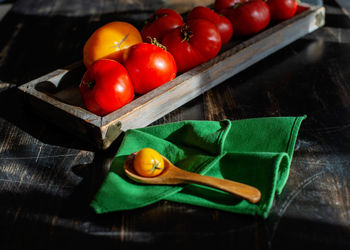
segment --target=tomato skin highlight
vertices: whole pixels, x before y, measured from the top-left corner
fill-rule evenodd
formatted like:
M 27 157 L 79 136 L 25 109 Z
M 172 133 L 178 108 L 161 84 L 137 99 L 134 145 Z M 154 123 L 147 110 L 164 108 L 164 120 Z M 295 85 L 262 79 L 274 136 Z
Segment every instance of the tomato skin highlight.
M 194 19 L 188 21 L 182 26 L 175 29 L 167 33 L 161 42 L 174 57 L 177 65 L 178 72 L 184 72 L 215 57 L 219 52 L 221 48 L 221 36 L 216 26 L 212 23 L 203 19 Z
M 222 15 L 219 15 L 220 20 L 218 24 L 217 23 L 217 27 L 221 35 L 222 41 L 222 45 L 224 45 L 230 41 L 234 33 L 233 27 L 232 24 L 229 19 Z
M 217 29 L 219 30 L 222 42 L 222 45 L 226 44 L 231 38 L 233 34 L 233 28 L 231 22 L 225 17 L 221 15 L 220 15 L 209 8 L 207 7 L 201 6 L 197 6 L 190 11 L 187 16 L 187 20 L 198 19 L 204 19 L 209 21 L 216 25 Z
M 125 22 L 115 21 L 106 24 L 97 29 L 88 39 L 84 45 L 83 52 L 83 62 L 86 67 L 87 68 L 93 64 L 96 61 L 100 59 L 112 59 L 121 62 L 123 50 L 135 44 L 142 42 L 142 38 L 140 33 L 137 28 L 130 24 Z
M 132 101 L 134 97 L 134 91 L 129 74 L 125 68 L 119 63 L 113 60 L 107 59 L 99 59 L 88 68 L 83 77 L 79 86 L 80 92 L 85 105 L 89 111 L 97 115 L 102 116 L 114 111 Z
M 251 35 L 257 33 L 261 31 L 267 27 L 269 23 L 271 18 L 269 6 L 262 0 L 250 0 L 252 1 L 245 2 L 237 6 L 220 11 L 220 13 L 227 17 L 231 22 L 236 35 L 240 36 L 244 36 Z
M 162 156 L 155 150 L 151 148 L 143 148 L 136 153 L 133 163 L 134 170 L 140 175 L 146 177 L 152 177 L 157 176 L 163 172 L 164 170 L 164 161 Z
M 145 43 L 141 43 L 135 45 L 131 47 L 126 51 L 124 55 L 123 64 L 128 71 L 132 81 L 134 88 L 135 92 L 139 94 L 144 94 L 170 81 L 176 77 L 177 72 L 177 68 L 175 60 L 171 53 L 153 44 Z
M 297 2 L 294 0 L 268 0 L 267 3 L 270 9 L 271 15 L 271 19 L 276 20 L 285 20 L 293 17 L 296 13 L 298 6 Z
M 144 42 L 150 42 L 150 41 L 149 37 L 154 38 L 155 38 L 159 41 L 161 41 L 164 36 L 167 32 L 183 25 L 184 22 L 182 16 L 177 12 L 171 9 L 162 8 L 155 11 L 155 12 L 147 22 L 144 26 L 141 31 L 142 37 Z

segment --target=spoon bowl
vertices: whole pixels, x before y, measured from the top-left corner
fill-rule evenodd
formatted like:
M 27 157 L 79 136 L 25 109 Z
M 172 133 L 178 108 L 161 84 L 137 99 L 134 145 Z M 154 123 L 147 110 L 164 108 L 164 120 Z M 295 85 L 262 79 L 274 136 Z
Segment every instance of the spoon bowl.
M 174 185 L 188 183 L 194 183 L 207 186 L 221 190 L 229 193 L 246 200 L 252 203 L 256 203 L 260 200 L 261 196 L 260 191 L 256 188 L 252 186 L 245 184 L 225 179 L 202 175 L 195 173 L 186 171 L 179 168 L 172 164 L 166 157 L 162 156 L 164 161 L 164 169 L 159 175 L 152 177 L 145 177 L 141 176 L 134 170 L 133 163 L 136 153 L 131 153 L 127 158 L 124 163 L 124 170 L 127 176 L 131 179 L 137 182 L 145 184 L 164 185 Z

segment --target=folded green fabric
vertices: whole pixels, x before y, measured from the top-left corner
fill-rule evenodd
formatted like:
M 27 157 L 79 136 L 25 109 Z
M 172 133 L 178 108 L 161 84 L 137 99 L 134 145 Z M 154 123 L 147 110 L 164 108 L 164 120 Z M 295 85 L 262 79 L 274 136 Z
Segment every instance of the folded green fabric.
M 275 194 L 281 192 L 288 178 L 290 165 L 299 128 L 302 121 L 305 117 L 270 117 L 231 121 L 227 120 L 221 121 L 185 121 L 138 129 L 128 130 L 112 164 L 110 171 L 100 189 L 91 203 L 96 213 L 102 213 L 143 207 L 161 200 L 166 200 L 213 208 L 238 213 L 257 215 L 267 217 L 272 206 Z M 191 172 L 233 180 L 257 187 L 262 193 L 261 199 L 258 203 L 253 204 L 225 192 L 208 187 L 192 184 L 171 186 L 139 184 L 129 179 L 123 171 L 123 163 L 128 155 L 146 147 L 153 148 L 166 157 L 177 166 Z

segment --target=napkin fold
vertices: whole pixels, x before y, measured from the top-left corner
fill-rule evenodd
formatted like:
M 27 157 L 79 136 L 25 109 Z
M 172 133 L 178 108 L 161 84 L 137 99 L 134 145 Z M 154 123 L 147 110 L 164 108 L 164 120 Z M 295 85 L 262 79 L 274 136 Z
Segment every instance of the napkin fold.
M 102 213 L 140 208 L 161 200 L 166 200 L 228 211 L 238 213 L 257 215 L 267 217 L 272 206 L 275 194 L 280 194 L 287 181 L 296 139 L 300 125 L 304 117 L 274 117 L 249 119 L 232 121 L 228 120 L 218 121 L 184 121 L 137 129 L 128 130 L 111 165 L 110 171 L 96 195 L 90 204 L 97 213 Z M 260 201 L 254 204 L 219 190 L 195 184 L 171 186 L 139 184 L 129 179 L 123 171 L 123 164 L 128 155 L 146 147 L 153 148 L 166 157 L 175 165 L 185 170 L 205 175 L 228 179 L 251 185 L 259 189 L 262 195 Z

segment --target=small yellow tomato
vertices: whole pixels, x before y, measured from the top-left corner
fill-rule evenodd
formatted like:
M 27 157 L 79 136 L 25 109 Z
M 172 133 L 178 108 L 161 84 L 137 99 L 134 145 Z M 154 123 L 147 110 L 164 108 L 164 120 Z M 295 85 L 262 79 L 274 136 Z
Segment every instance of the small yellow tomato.
M 144 148 L 137 152 L 135 156 L 133 165 L 136 172 L 140 175 L 146 177 L 153 177 L 159 175 L 164 169 L 164 161 L 162 155 L 161 155 L 155 150 L 151 148 Z

